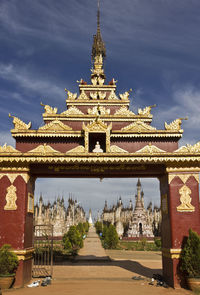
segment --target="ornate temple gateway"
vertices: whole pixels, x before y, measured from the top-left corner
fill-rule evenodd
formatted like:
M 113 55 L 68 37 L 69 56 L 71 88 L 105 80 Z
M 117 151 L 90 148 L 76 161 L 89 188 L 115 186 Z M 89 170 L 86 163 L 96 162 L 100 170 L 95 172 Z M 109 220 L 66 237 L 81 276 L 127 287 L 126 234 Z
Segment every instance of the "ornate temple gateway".
M 157 177 L 160 181 L 160 185 L 162 216 L 162 246 L 163 274 L 167 284 L 177 287 L 181 282 L 181 276 L 178 266 L 183 239 L 188 234 L 189 227 L 200 233 L 199 194 L 200 143 L 179 147 L 178 142 L 183 133 L 181 126 L 182 119 L 177 119 L 170 123 L 165 123 L 164 130 L 158 130 L 151 125 L 153 116 L 151 112 L 152 105 L 134 112 L 129 109 L 129 97 L 130 91 L 118 94 L 116 90 L 117 81 L 113 79 L 107 84 L 104 71 L 104 63 L 106 52 L 100 31 L 99 16 L 98 12 L 98 25 L 92 49 L 93 68 L 90 83 L 86 82 L 81 78 L 79 82 L 79 93 L 72 93 L 67 89 L 67 108 L 61 113 L 57 113 L 57 108 L 41 103 L 44 110 L 43 116 L 44 125 L 36 130 L 31 129 L 31 123 L 25 123 L 20 119 L 12 115 L 14 127 L 11 132 L 16 141 L 16 148 L 5 145 L 0 149 L 0 246 L 5 243 L 11 244 L 19 258 L 20 262 L 17 272 L 15 286 L 22 285 L 31 279 L 33 244 L 33 233 L 34 185 L 36 177 Z

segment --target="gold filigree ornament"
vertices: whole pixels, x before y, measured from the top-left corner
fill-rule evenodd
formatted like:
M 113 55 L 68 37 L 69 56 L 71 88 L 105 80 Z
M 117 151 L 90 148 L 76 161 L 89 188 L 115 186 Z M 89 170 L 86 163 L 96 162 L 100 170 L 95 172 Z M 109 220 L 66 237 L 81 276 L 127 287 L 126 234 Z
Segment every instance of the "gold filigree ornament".
M 2 148 L 0 145 L 0 153 L 19 153 L 21 152 L 17 150 L 11 146 L 7 145 L 8 144 L 4 144 Z
M 94 92 L 90 92 L 90 96 L 93 100 L 97 100 L 98 96 L 98 92 L 96 91 Z
M 57 114 L 57 110 L 58 110 L 56 107 L 54 108 L 48 105 L 44 105 L 41 101 L 40 105 L 44 107 L 45 112 L 44 115 L 49 114 L 53 115 L 51 114 Z
M 149 125 L 140 120 L 138 120 L 133 123 L 127 126 L 122 128 L 121 131 L 132 132 L 136 132 L 151 131 L 155 131 L 156 129 L 156 128 Z
M 86 126 L 84 122 L 83 125 L 83 130 L 90 132 L 99 132 L 97 131 L 102 132 L 102 131 L 104 132 L 108 130 L 110 131 L 112 128 L 112 123 L 110 123 L 110 125 L 105 124 L 104 122 L 97 117 L 94 121 L 87 125 Z
M 149 145 L 144 146 L 143 148 L 135 152 L 138 153 L 145 153 L 149 154 L 150 152 L 150 154 L 159 153 L 159 154 L 161 153 L 165 153 L 165 151 L 159 148 L 154 145 L 149 144 Z
M 179 148 L 179 149 L 174 152 L 179 153 L 200 153 L 200 142 L 197 142 L 197 143 L 193 145 L 187 144 L 185 145 L 187 146 L 183 146 Z
M 132 117 L 136 115 L 132 112 L 133 111 L 128 110 L 126 106 L 122 106 L 121 108 L 117 110 L 114 114 L 115 116 L 119 116 Z
M 169 185 L 175 177 L 179 177 L 182 181 L 185 184 L 190 177 L 194 177 L 199 184 L 199 173 L 193 173 L 189 174 L 181 173 L 183 174 L 177 173 L 175 174 L 170 174 L 168 175 Z
M 4 206 L 4 210 L 17 210 L 16 199 L 17 201 L 16 187 L 13 185 L 12 185 L 7 188 L 6 201 L 6 205 Z
M 62 115 L 84 115 L 84 113 L 77 108 L 78 107 L 72 106 L 70 107 L 65 111 L 60 114 Z
M 59 120 L 57 119 L 53 121 L 47 124 L 46 124 L 38 129 L 40 131 L 53 131 L 51 132 L 60 131 L 69 131 L 73 129 L 67 125 L 66 125 Z
M 130 90 L 125 92 L 126 93 L 120 94 L 119 95 L 122 101 L 123 100 L 128 100 L 129 98 L 130 93 L 132 90 L 131 88 Z
M 108 100 L 119 100 L 117 96 L 118 95 L 116 95 L 114 90 L 111 90 L 109 97 L 108 95 Z
M 100 100 L 104 100 L 106 97 L 106 92 L 102 92 L 100 91 L 98 92 L 99 98 Z
M 88 100 L 89 99 L 84 90 L 82 90 L 80 95 L 79 95 L 78 99 L 83 100 Z
M 28 182 L 30 178 L 30 175 L 27 173 L 0 173 L 0 179 L 5 176 L 7 176 L 11 183 L 12 184 L 14 183 L 15 179 L 19 176 L 20 176 L 24 179 L 25 183 L 29 183 Z
M 89 107 L 88 112 L 88 114 L 91 115 L 110 115 L 110 109 L 106 109 L 105 107 L 101 106 L 96 106 L 91 109 Z
M 139 108 L 138 111 L 138 115 L 151 117 L 152 119 L 153 115 L 151 113 L 151 109 L 154 107 L 156 107 L 155 103 L 154 105 L 148 106 L 143 109 Z
M 115 145 L 111 145 L 113 146 L 110 146 L 110 152 L 113 153 L 127 153 L 129 152 Z
M 56 150 L 51 147 L 51 146 L 44 144 L 45 145 L 40 145 L 32 150 L 31 150 L 27 153 L 33 153 L 42 154 L 44 155 L 50 153 L 58 153 L 60 152 Z
M 66 154 L 71 153 L 76 153 L 77 154 L 86 152 L 85 151 L 85 150 L 84 146 L 80 146 L 82 145 L 78 146 L 66 152 Z
M 179 188 L 179 192 L 181 196 L 180 199 L 181 204 L 178 206 L 177 207 L 177 211 L 180 212 L 193 212 L 195 211 L 195 207 L 191 204 L 191 200 L 192 200 L 190 196 L 191 192 L 190 188 L 185 185 L 180 189 Z
M 169 124 L 168 125 L 165 121 L 165 130 L 176 131 L 181 132 L 182 134 L 183 130 L 184 129 L 181 129 L 182 120 L 187 120 L 187 118 L 181 118 L 174 120 L 174 121 Z
M 31 127 L 31 122 L 30 122 L 27 124 L 23 122 L 23 121 L 18 118 L 14 116 L 12 116 L 9 112 L 9 117 L 12 118 L 13 118 L 14 130 L 18 131 L 21 130 L 29 130 Z
M 73 93 L 68 90 L 65 88 L 65 92 L 66 91 L 68 96 L 68 100 L 75 100 L 77 97 L 77 93 Z

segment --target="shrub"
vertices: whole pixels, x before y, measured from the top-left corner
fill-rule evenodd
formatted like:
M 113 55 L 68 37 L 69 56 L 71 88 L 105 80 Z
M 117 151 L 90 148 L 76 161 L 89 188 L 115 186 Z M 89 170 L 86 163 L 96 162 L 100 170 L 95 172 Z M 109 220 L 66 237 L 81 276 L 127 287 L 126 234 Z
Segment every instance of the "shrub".
M 97 221 L 95 224 L 96 232 L 98 234 L 102 233 L 103 229 L 103 225 L 102 222 Z
M 155 244 L 158 249 L 161 249 L 161 245 L 162 247 L 161 243 L 161 239 L 155 238 L 154 241 Z
M 118 235 L 116 229 L 114 225 L 110 224 L 107 230 L 106 230 L 104 243 L 104 247 L 110 249 L 115 249 L 117 247 L 119 240 Z
M 80 233 L 76 227 L 75 226 L 71 226 L 69 230 L 63 237 L 63 244 L 64 248 L 73 254 L 77 254 L 78 250 L 83 247 L 83 239 Z
M 4 244 L 0 249 L 0 275 L 9 275 L 15 273 L 17 269 L 18 265 L 19 264 L 17 255 L 13 252 L 11 246 L 8 244 Z
M 180 262 L 180 268 L 181 270 L 186 276 L 191 277 L 200 277 L 200 236 L 195 232 L 190 229 L 189 232 L 189 236 L 185 244 L 181 253 Z

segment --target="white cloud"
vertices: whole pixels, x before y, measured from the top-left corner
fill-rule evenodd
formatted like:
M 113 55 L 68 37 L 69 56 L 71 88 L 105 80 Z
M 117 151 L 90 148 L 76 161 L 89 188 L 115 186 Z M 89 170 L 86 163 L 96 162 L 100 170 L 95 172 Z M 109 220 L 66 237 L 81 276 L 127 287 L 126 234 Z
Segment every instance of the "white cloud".
M 7 145 L 11 145 L 11 146 L 15 147 L 15 141 L 11 135 L 11 133 L 7 132 L 2 132 L 4 131 L 0 132 L 0 145 L 2 146 L 6 143 Z

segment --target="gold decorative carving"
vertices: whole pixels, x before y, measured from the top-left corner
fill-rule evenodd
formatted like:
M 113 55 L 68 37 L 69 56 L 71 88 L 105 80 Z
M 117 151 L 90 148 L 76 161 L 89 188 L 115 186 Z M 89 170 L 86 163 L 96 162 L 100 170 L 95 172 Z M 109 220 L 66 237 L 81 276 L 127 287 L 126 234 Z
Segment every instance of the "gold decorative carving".
M 108 100 L 118 100 L 118 99 L 117 95 L 116 95 L 114 90 L 111 90 L 111 92 L 109 96 L 108 95 Z
M 154 105 L 148 106 L 143 109 L 139 108 L 138 110 L 138 114 L 142 116 L 145 116 L 152 117 L 154 116 L 150 113 L 152 108 L 157 106 L 155 105 L 155 103 Z
M 14 253 L 18 256 L 18 260 L 28 260 L 33 258 L 33 254 L 35 250 L 35 249 L 31 247 L 32 248 L 28 248 L 24 250 L 13 250 Z
M 156 128 L 149 125 L 140 120 L 138 120 L 133 123 L 127 126 L 122 128 L 121 131 L 139 132 L 146 131 L 155 131 L 156 129 Z
M 75 100 L 77 97 L 77 93 L 73 93 L 68 90 L 65 88 L 65 92 L 66 91 L 68 96 L 68 100 Z
M 7 188 L 6 201 L 6 205 L 4 206 L 4 210 L 15 210 L 17 209 L 16 200 L 17 200 L 16 187 L 13 185 L 12 185 Z
M 4 144 L 2 148 L 0 145 L 0 153 L 20 153 L 20 152 L 11 146 L 9 146 L 6 144 Z
M 98 96 L 98 92 L 96 91 L 94 92 L 90 92 L 90 97 L 94 100 L 96 100 Z
M 44 107 L 45 113 L 44 112 L 45 116 L 47 114 L 57 114 L 57 110 L 59 109 L 55 108 L 57 107 L 53 108 L 52 107 L 48 105 L 44 105 L 41 101 L 40 105 Z
M 91 79 L 92 85 L 95 86 L 97 85 L 97 76 L 93 76 Z
M 127 153 L 129 152 L 115 145 L 112 145 L 110 148 L 110 152 L 113 153 Z
M 161 196 L 161 205 L 162 213 L 164 214 L 168 214 L 168 207 L 167 194 L 165 194 Z
M 27 130 L 31 128 L 31 122 L 30 122 L 27 124 L 23 122 L 23 121 L 18 118 L 14 116 L 12 116 L 9 112 L 9 117 L 12 118 L 13 118 L 14 129 L 17 130 Z
M 5 176 L 7 176 L 11 183 L 12 184 L 14 183 L 15 179 L 19 176 L 20 176 L 24 179 L 25 183 L 29 183 L 28 182 L 30 178 L 30 177 L 28 173 L 0 173 L 0 179 Z
M 192 200 L 190 196 L 191 192 L 190 188 L 185 185 L 182 185 L 184 186 L 180 189 L 179 190 L 180 196 L 181 194 L 180 200 L 181 204 L 178 206 L 177 207 L 177 211 L 180 212 L 193 212 L 195 211 L 195 207 L 191 204 L 191 200 Z
M 84 115 L 84 113 L 76 107 L 74 106 L 69 107 L 66 111 L 65 111 L 60 114 L 64 115 Z
M 120 94 L 119 95 L 122 101 L 123 100 L 128 100 L 130 93 L 132 90 L 131 88 L 130 90 L 125 92 L 126 93 Z
M 170 248 L 172 249 L 168 248 L 170 249 L 166 248 L 162 248 L 162 254 L 165 258 L 166 257 L 173 259 L 179 259 L 180 257 L 180 256 L 182 249 L 178 249 Z
M 158 153 L 165 153 L 165 151 L 159 148 L 154 145 L 149 144 L 149 145 L 144 146 L 143 148 L 135 152 L 138 153 L 148 153 L 146 154 L 151 153 L 149 154 Z
M 88 114 L 93 115 L 110 115 L 110 109 L 106 109 L 105 107 L 101 106 L 96 106 L 91 109 L 89 108 L 88 110 Z
M 116 116 L 123 116 L 127 117 L 128 115 L 128 117 L 136 115 L 132 112 L 133 111 L 128 110 L 126 106 L 122 106 L 121 108 L 117 110 L 114 114 Z
M 197 143 L 193 145 L 187 144 L 185 145 L 187 146 L 183 146 L 179 148 L 179 149 L 174 152 L 179 153 L 200 153 L 200 142 L 197 142 Z
M 189 177 L 193 176 L 199 184 L 199 174 L 197 173 L 185 174 L 181 173 L 183 174 L 169 174 L 168 177 L 169 185 L 175 177 L 179 177 L 185 185 L 185 183 L 186 183 L 189 178 Z
M 43 130 L 48 131 L 68 131 L 73 129 L 67 125 L 66 125 L 59 120 L 57 119 L 53 121 L 47 124 L 46 124 L 38 129 L 39 131 Z
M 106 92 L 103 92 L 99 91 L 98 93 L 100 101 L 101 100 L 102 100 L 106 98 Z
M 28 153 L 37 153 L 41 154 L 54 153 L 58 153 L 60 152 L 54 149 L 49 145 L 43 144 L 45 145 L 40 145 L 34 149 L 29 151 Z
M 105 79 L 100 76 L 98 78 L 98 84 L 101 86 L 103 86 L 105 81 Z
M 80 153 L 84 153 L 85 151 L 85 150 L 84 146 L 80 146 L 82 145 L 78 146 L 66 152 L 67 153 L 75 153 L 79 154 Z
M 82 90 L 80 95 L 79 95 L 78 99 L 83 100 L 89 100 L 89 99 L 84 90 Z
M 183 132 L 183 129 L 181 129 L 182 120 L 187 120 L 187 118 L 181 118 L 174 120 L 174 121 L 169 124 L 168 125 L 165 121 L 165 130 L 176 131 Z
M 101 100 L 105 99 L 106 97 L 106 92 L 98 91 L 93 91 L 95 92 L 90 92 L 90 96 L 93 100 L 97 100 L 99 98 Z

